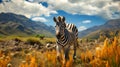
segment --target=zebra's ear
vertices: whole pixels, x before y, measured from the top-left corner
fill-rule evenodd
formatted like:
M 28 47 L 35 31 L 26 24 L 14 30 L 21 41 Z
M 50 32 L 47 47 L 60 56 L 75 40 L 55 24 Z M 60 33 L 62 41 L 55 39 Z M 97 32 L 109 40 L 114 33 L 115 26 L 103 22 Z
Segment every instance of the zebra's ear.
M 65 17 L 63 15 L 62 21 L 65 22 Z
M 55 17 L 53 18 L 54 22 L 57 22 L 57 19 Z

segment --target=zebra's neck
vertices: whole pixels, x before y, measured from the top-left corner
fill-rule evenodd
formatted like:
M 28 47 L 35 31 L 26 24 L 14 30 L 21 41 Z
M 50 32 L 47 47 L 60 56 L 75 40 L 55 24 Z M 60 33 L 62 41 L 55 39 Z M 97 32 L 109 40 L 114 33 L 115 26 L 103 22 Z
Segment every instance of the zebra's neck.
M 63 46 L 67 44 L 68 40 L 68 32 L 67 29 L 64 30 L 64 34 L 63 32 L 58 40 L 59 44 L 63 45 Z

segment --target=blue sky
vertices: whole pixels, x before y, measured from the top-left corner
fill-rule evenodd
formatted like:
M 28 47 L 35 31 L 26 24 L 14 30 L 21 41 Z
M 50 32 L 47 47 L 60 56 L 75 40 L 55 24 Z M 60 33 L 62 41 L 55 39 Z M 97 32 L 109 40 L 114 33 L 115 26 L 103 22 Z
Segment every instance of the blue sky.
M 45 23 L 45 24 L 54 26 L 56 24 L 53 21 L 53 17 L 56 16 L 65 16 L 67 24 L 68 23 L 72 23 L 76 25 L 80 32 L 81 31 L 91 27 L 103 24 L 107 21 L 111 19 L 116 19 L 120 18 L 120 0 L 0 0 L 0 13 L 3 12 L 7 13 L 8 12 L 12 13 L 19 14 L 23 15 L 33 20 L 34 21 L 39 21 Z
M 84 26 L 87 28 L 94 26 L 100 25 L 105 23 L 105 22 L 108 20 L 99 16 L 91 15 L 93 16 L 87 15 L 79 15 L 77 14 L 73 15 L 69 13 L 67 13 L 62 10 L 58 10 L 58 12 L 57 10 L 58 14 L 51 15 L 51 17 L 47 17 L 45 18 L 50 19 L 45 23 L 48 25 L 53 25 L 54 27 L 54 23 L 53 19 L 54 15 L 55 17 L 63 15 L 61 16 L 64 16 L 66 19 L 66 23 L 71 23 L 75 24 L 78 28 L 81 26 L 83 27 Z

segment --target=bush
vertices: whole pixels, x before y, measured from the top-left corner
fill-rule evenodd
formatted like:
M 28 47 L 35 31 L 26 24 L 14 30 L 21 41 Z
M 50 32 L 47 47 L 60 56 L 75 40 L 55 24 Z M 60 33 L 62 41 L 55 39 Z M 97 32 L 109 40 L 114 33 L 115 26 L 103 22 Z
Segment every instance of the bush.
M 27 39 L 26 43 L 31 44 L 29 45 L 39 44 L 37 45 L 42 45 L 42 44 L 38 39 L 30 38 L 28 39 Z
M 35 36 L 43 40 L 45 37 L 46 36 L 42 34 L 38 34 Z

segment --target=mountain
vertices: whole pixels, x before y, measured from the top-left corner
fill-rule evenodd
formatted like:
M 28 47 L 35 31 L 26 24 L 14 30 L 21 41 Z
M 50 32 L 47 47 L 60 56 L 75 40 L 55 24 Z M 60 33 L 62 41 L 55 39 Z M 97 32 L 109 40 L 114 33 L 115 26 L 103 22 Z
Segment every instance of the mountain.
M 110 33 L 114 32 L 112 33 L 120 32 L 120 19 L 113 19 L 108 21 L 104 24 L 99 26 L 96 26 L 89 28 L 86 30 L 79 32 L 78 36 L 81 37 L 95 38 L 97 38 L 102 34 L 104 33 L 105 35 L 110 36 L 111 34 Z
M 54 27 L 50 26 L 48 26 L 45 24 L 41 22 L 37 22 L 33 21 L 22 15 L 19 15 L 11 13 L 0 13 L 0 35 L 19 35 L 23 36 L 24 35 L 32 35 L 39 34 L 43 34 L 47 36 L 53 36 L 54 32 L 55 32 Z

